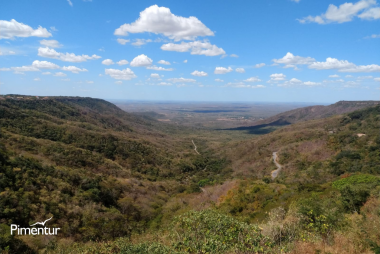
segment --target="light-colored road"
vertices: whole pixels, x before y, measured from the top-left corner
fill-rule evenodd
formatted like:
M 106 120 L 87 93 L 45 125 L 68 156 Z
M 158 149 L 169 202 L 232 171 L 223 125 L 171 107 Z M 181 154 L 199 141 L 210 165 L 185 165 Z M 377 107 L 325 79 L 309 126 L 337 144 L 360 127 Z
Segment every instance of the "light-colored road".
M 197 150 L 197 146 L 195 144 L 193 140 L 192 139 L 193 146 L 194 144 L 194 149 L 197 154 L 200 155 L 200 154 Z
M 271 172 L 272 178 L 272 179 L 276 178 L 279 172 L 282 168 L 282 165 L 277 162 L 278 156 L 277 157 L 277 152 L 273 152 L 273 160 L 278 169 Z

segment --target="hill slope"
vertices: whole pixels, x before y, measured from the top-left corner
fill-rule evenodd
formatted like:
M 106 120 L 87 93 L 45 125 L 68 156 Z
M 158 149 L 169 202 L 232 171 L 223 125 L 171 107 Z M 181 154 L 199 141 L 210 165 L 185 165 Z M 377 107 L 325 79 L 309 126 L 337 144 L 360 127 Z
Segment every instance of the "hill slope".
M 29 225 L 36 221 L 42 221 L 53 216 L 51 225 L 57 225 L 62 228 L 62 236 L 84 241 L 99 239 L 111 239 L 118 236 L 128 236 L 132 230 L 143 230 L 147 223 L 160 214 L 161 208 L 172 195 L 185 191 L 190 192 L 196 191 L 200 188 L 194 184 L 204 178 L 212 180 L 222 179 L 226 161 L 214 156 L 205 147 L 201 157 L 194 152 L 191 141 L 176 134 L 178 128 L 124 112 L 112 104 L 103 100 L 73 97 L 49 97 L 42 99 L 24 96 L 17 96 L 22 98 L 0 100 L 0 140 L 1 146 L 0 189 L 0 224 L 7 225 L 14 223 L 21 225 Z M 206 167 L 210 168 L 208 172 L 201 171 Z
M 269 177 L 271 171 L 277 169 L 272 160 L 272 152 L 278 152 L 279 162 L 285 166 L 280 174 L 280 178 L 290 182 L 294 181 L 298 182 L 325 181 L 331 177 L 345 173 L 359 171 L 380 174 L 380 155 L 378 157 L 380 140 L 380 104 L 343 115 L 339 115 L 327 118 L 300 122 L 287 126 L 266 135 L 261 136 L 255 139 L 238 142 L 222 151 L 233 163 L 233 167 L 236 175 L 253 176 L 258 178 Z M 358 157 L 357 153 L 363 154 Z
M 330 248 L 330 253 L 367 253 L 371 247 L 378 248 L 380 235 L 377 229 L 379 219 L 380 161 L 380 105 L 322 119 L 298 122 L 257 138 L 221 145 L 215 150 L 208 149 L 206 142 L 197 143 L 201 155 L 196 153 L 187 132 L 179 133 L 177 128 L 157 122 L 149 118 L 126 113 L 105 101 L 87 98 L 56 97 L 41 99 L 17 98 L 0 101 L 0 249 L 9 249 L 16 253 L 33 253 L 46 247 L 52 253 L 96 252 L 101 253 L 151 253 L 152 249 L 159 253 L 210 253 L 259 252 L 277 253 L 299 248 L 295 253 L 315 253 L 315 249 Z M 42 238 L 9 236 L 11 222 L 25 226 L 52 217 L 48 225 L 61 228 L 60 241 L 50 236 Z M 276 167 L 272 159 L 272 152 L 277 152 L 282 169 L 277 178 L 271 181 L 270 174 Z M 315 244 L 311 252 L 304 251 L 308 244 Z M 190 130 L 195 137 L 207 133 Z M 231 178 L 229 167 L 233 169 L 234 180 L 224 181 Z M 211 208 L 215 211 L 192 211 Z M 343 240 L 346 244 L 342 247 L 337 243 Z
M 305 253 L 370 253 L 378 251 L 380 244 L 380 234 L 378 228 L 380 224 L 380 201 L 379 197 L 380 185 L 380 106 L 375 106 L 339 116 L 297 123 L 254 139 L 238 142 L 221 148 L 220 153 L 230 157 L 237 178 L 222 185 L 203 186 L 201 194 L 178 194 L 171 198 L 163 207 L 165 219 L 160 221 L 162 230 L 157 234 L 143 234 L 131 239 L 122 239 L 112 242 L 89 244 L 68 248 L 72 251 L 96 250 L 102 253 L 109 253 L 110 248 L 115 253 L 148 253 L 154 250 L 158 253 Z M 271 170 L 276 168 L 272 160 L 272 151 L 277 151 L 283 168 L 278 178 L 273 181 L 269 178 Z M 60 244 L 57 253 L 62 253 L 68 245 Z M 205 206 L 213 209 L 201 211 Z
M 303 121 L 326 118 L 334 115 L 338 115 L 347 113 L 364 108 L 380 104 L 380 101 L 340 101 L 336 103 L 328 106 L 319 105 L 300 108 L 284 112 L 268 118 L 255 122 L 255 124 L 251 126 L 234 128 L 229 130 L 247 130 L 254 134 L 264 134 L 268 133 L 272 131 L 277 127 L 278 127 Z

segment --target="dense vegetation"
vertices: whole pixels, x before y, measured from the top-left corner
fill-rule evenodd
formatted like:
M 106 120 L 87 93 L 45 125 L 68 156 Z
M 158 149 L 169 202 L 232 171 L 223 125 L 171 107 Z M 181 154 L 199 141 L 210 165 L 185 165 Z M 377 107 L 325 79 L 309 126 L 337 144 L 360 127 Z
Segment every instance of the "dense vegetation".
M 222 181 L 229 174 L 225 160 L 214 156 L 205 146 L 200 157 L 193 151 L 191 140 L 184 146 L 183 139 L 169 136 L 168 132 L 176 132 L 175 127 L 160 125 L 154 121 L 126 113 L 108 102 L 87 98 L 77 98 L 57 97 L 44 100 L 38 99 L 0 100 L 0 140 L 2 145 L 0 153 L 2 160 L 0 175 L 0 222 L 4 230 L 9 231 L 9 224 L 29 225 L 36 221 L 42 221 L 49 216 L 54 218 L 53 226 L 58 225 L 61 229 L 61 236 L 70 238 L 76 241 L 103 240 L 129 235 L 133 232 L 142 232 L 156 217 L 160 218 L 162 207 L 173 194 L 187 192 L 199 192 L 201 186 Z M 153 132 L 152 129 L 164 130 Z
M 205 138 L 195 139 L 201 156 L 194 152 L 192 144 L 187 134 L 196 131 L 158 123 L 148 117 L 139 117 L 122 111 L 108 102 L 87 98 L 54 97 L 46 99 L 0 100 L 0 250 L 6 253 L 44 251 L 48 253 L 319 253 L 380 253 L 380 106 L 371 107 L 343 115 L 294 124 L 254 139 L 232 143 L 212 150 Z M 62 228 L 59 237 L 9 236 L 10 224 L 14 223 L 25 226 L 54 217 L 49 226 Z M 276 150 L 283 168 L 277 179 L 271 179 L 270 172 L 276 168 L 271 157 Z

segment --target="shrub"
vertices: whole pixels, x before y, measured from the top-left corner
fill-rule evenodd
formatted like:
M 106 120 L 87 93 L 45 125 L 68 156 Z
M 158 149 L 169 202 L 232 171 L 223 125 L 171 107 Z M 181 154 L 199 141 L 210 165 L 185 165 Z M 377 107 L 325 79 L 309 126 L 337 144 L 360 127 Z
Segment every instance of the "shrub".
M 351 212 L 355 212 L 360 213 L 360 207 L 362 207 L 367 200 L 370 195 L 370 191 L 368 187 L 369 186 L 353 186 L 347 185 L 340 189 L 342 203 L 344 207 L 345 211 Z
M 203 187 L 209 184 L 210 184 L 211 181 L 210 180 L 206 178 L 207 179 L 203 179 L 198 182 L 199 187 Z
M 268 213 L 268 217 L 267 222 L 263 225 L 263 234 L 269 236 L 273 242 L 280 246 L 284 244 L 289 243 L 293 241 L 298 237 L 299 231 L 299 215 L 296 211 L 294 205 L 291 205 L 288 212 L 282 207 L 274 208 Z
M 222 214 L 212 210 L 205 210 L 201 211 L 191 211 L 175 218 L 172 223 L 172 235 L 176 240 L 174 244 L 175 250 L 184 251 L 192 253 L 210 253 L 241 252 L 246 252 L 265 253 L 273 243 L 261 233 L 261 229 L 257 226 L 247 224 L 227 215 Z
M 339 201 L 339 199 L 335 197 L 321 198 L 321 195 L 312 194 L 312 197 L 301 200 L 298 204 L 298 211 L 301 215 L 301 221 L 305 230 L 318 234 L 325 235 L 332 229 L 339 227 L 342 223 L 344 218 L 342 211 L 342 206 Z
M 367 185 L 371 187 L 375 187 L 375 186 L 380 184 L 380 179 L 377 177 L 372 175 L 364 174 L 357 174 L 359 175 L 354 175 L 349 177 L 338 180 L 334 182 L 333 182 L 332 186 L 337 189 L 340 190 L 341 190 L 347 186 L 363 184 Z

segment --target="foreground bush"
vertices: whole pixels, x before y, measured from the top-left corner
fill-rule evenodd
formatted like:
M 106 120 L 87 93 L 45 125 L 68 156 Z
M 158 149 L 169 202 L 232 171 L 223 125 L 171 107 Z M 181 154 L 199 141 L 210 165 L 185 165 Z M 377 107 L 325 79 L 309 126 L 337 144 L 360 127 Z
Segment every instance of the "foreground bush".
M 261 229 L 255 225 L 250 225 L 234 218 L 217 212 L 213 210 L 206 210 L 202 211 L 191 211 L 173 219 L 172 237 L 176 239 L 174 246 L 176 250 L 185 251 L 191 253 L 215 253 L 236 252 L 241 252 L 266 253 L 273 244 L 270 240 L 261 233 Z

